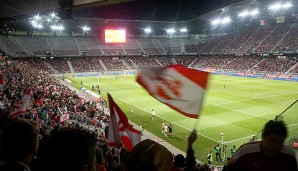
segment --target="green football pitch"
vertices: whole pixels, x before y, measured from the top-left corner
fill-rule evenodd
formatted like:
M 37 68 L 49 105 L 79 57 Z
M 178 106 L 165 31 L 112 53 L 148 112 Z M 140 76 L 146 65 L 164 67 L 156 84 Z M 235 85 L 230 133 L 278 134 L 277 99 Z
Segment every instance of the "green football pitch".
M 196 158 L 203 162 L 206 162 L 209 150 L 213 150 L 214 145 L 222 142 L 221 131 L 224 132 L 223 142 L 227 145 L 227 156 L 231 155 L 230 150 L 233 145 L 237 147 L 244 143 L 248 142 L 253 136 L 260 132 L 266 122 L 273 119 L 282 112 L 298 98 L 298 82 L 293 82 L 236 77 L 217 75 L 211 75 L 209 81 L 202 110 L 199 119 L 195 119 L 189 118 L 173 110 L 152 97 L 139 85 L 135 81 L 135 76 L 127 76 L 126 79 L 122 78 L 117 80 L 115 76 L 97 77 L 76 77 L 70 78 L 74 87 L 79 88 L 81 80 L 85 87 L 91 90 L 91 85 L 99 85 L 101 92 L 109 92 L 117 103 L 127 115 L 128 119 L 137 124 L 144 123 L 144 128 L 167 142 L 175 146 L 183 151 L 186 151 L 187 137 L 194 128 L 195 124 L 198 132 L 198 138 L 194 145 Z M 286 123 L 290 131 L 290 137 L 298 137 L 298 104 L 296 104 L 283 114 L 283 119 Z M 173 127 L 174 137 L 166 137 L 161 134 L 161 126 L 162 122 L 172 123 Z M 151 121 L 151 111 L 153 108 L 156 112 L 157 119 Z M 129 115 L 129 106 L 131 103 L 134 107 L 134 115 Z M 108 81 L 112 82 L 108 87 Z M 215 153 L 212 160 L 215 160 Z M 261 138 L 260 134 L 256 138 Z M 221 164 L 219 163 L 213 162 L 213 164 Z

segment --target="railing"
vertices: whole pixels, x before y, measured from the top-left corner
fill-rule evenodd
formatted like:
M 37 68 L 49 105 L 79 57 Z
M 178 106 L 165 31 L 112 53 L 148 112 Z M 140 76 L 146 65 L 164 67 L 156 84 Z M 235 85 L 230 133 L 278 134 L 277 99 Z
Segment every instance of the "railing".
M 298 116 L 297 110 L 298 112 L 298 99 L 294 102 L 281 113 L 275 117 L 276 118 L 272 120 L 280 121 L 284 121 L 286 124 L 288 128 L 288 136 L 285 142 L 286 145 L 288 145 L 292 146 L 295 140 L 298 140 L 298 119 L 297 114 Z M 262 135 L 263 131 L 262 129 L 261 131 L 252 137 L 249 141 L 249 142 L 258 141 L 262 139 Z

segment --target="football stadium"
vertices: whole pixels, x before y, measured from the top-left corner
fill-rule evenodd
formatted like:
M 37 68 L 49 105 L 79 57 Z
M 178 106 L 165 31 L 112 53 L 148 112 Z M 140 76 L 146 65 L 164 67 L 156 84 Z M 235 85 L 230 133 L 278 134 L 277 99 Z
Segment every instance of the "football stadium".
M 1 62 L 0 83 L 1 87 L 0 144 L 0 170 L 50 170 L 134 171 L 139 170 L 150 171 L 201 170 L 297 170 L 298 138 L 298 1 L 248 0 L 217 0 L 210 2 L 199 0 L 86 0 L 28 1 L 5 0 L 0 6 L 0 58 Z

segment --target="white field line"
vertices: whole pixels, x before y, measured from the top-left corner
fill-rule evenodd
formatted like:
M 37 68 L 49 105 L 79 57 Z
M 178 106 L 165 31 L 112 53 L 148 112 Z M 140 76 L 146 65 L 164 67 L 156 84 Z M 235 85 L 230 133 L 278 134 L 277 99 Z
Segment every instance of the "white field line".
M 246 112 L 245 112 L 238 110 L 233 109 L 226 107 L 219 106 L 222 108 L 223 108 L 234 111 L 248 115 L 253 116 L 260 118 L 266 119 L 269 120 L 272 118 L 268 118 L 266 117 L 260 116 Z
M 192 131 L 192 130 L 178 124 L 162 117 L 157 115 L 155 117 L 161 118 L 162 119 L 170 123 L 174 123 L 173 124 L 178 126 L 179 127 L 183 128 L 187 130 Z M 198 133 L 197 134 L 202 136 L 206 138 L 215 142 L 218 142 L 218 140 L 216 140 L 205 135 Z M 113 98 L 116 99 L 117 99 L 117 100 L 127 104 L 130 105 L 130 104 L 121 100 L 117 98 Z M 147 111 L 146 111 L 143 109 L 139 108 L 141 110 L 145 112 L 146 113 L 151 113 Z M 137 108 L 139 107 L 135 107 Z
M 215 104 L 212 105 L 214 106 L 219 106 L 228 104 L 242 102 L 248 101 L 251 99 L 247 99 L 245 100 L 233 101 L 221 103 Z
M 254 99 L 259 99 L 273 97 L 285 95 L 292 94 L 298 94 L 297 92 L 287 92 L 289 93 L 281 92 L 274 92 L 270 93 L 262 93 L 256 94 L 254 95 Z M 262 95 L 264 94 L 275 94 L 277 95 L 272 95 L 263 97 L 257 98 L 257 96 Z M 283 94 L 280 94 L 281 93 Z
M 297 92 L 291 92 L 275 95 L 262 97 L 256 98 L 258 95 L 266 94 L 270 94 L 281 93 L 283 92 L 274 92 L 276 93 L 272 92 L 274 93 L 262 93 L 256 94 L 254 95 L 254 99 L 263 99 L 271 97 L 286 95 L 291 94 L 298 94 Z M 253 100 L 251 99 L 247 99 L 243 100 L 235 101 L 226 102 L 222 103 L 214 104 L 214 106 L 218 106 L 223 105 L 234 103 L 249 101 Z
M 255 136 L 257 134 L 252 134 L 254 135 L 251 135 L 244 137 L 232 140 L 227 142 L 228 143 L 234 142 L 239 140 L 244 139 Z

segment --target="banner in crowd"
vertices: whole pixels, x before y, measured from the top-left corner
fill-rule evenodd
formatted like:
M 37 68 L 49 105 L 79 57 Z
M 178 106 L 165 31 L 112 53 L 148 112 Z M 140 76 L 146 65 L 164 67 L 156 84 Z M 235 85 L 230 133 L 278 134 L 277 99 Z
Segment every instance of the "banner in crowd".
M 268 19 L 264 19 L 260 20 L 260 25 L 267 25 L 268 23 Z
M 60 122 L 63 122 L 69 120 L 69 114 L 65 114 L 67 113 L 63 114 L 60 118 Z
M 110 119 L 109 123 L 108 136 L 107 138 L 110 145 L 114 145 L 121 146 L 123 142 L 123 144 L 128 151 L 129 151 L 137 144 L 141 141 L 141 132 L 133 128 L 131 124 L 129 124 L 128 120 L 125 114 L 120 108 L 114 101 L 110 94 L 108 94 L 108 98 L 110 109 Z
M 167 67 L 157 68 L 146 68 L 141 71 L 137 78 L 137 82 L 142 86 L 148 91 L 150 95 L 169 106 L 175 110 L 189 117 L 194 118 L 198 118 L 207 84 L 208 78 L 208 72 L 187 68 L 181 65 L 172 65 Z
M 13 118 L 17 117 L 19 114 L 24 113 L 28 110 L 31 109 L 31 89 L 28 89 L 20 102 L 17 106 L 15 110 L 10 117 Z

